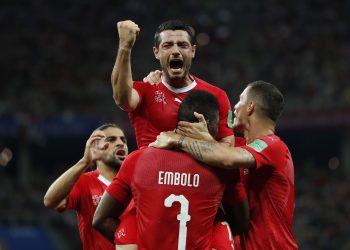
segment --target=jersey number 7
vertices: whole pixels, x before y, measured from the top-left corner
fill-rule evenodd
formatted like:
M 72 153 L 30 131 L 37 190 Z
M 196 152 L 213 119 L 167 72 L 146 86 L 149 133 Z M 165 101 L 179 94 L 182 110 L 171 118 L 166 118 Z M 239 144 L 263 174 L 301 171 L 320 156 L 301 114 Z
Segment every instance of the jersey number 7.
M 187 228 L 186 224 L 189 220 L 190 222 L 191 217 L 188 213 L 189 207 L 189 202 L 184 195 L 177 195 L 171 194 L 171 195 L 167 197 L 164 201 L 164 205 L 167 207 L 171 207 L 174 202 L 179 202 L 180 204 L 180 212 L 177 216 L 177 220 L 179 221 L 179 229 L 178 246 L 178 250 L 185 250 L 186 248 Z

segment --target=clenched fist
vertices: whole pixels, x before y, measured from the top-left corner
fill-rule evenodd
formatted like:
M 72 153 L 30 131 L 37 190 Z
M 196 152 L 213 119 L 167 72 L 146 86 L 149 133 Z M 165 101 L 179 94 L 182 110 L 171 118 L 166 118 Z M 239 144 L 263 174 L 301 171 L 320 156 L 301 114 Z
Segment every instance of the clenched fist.
M 138 35 L 140 30 L 137 24 L 130 20 L 125 20 L 127 21 L 121 21 L 117 23 L 118 32 L 119 36 L 119 48 L 127 49 L 131 49 L 133 46 L 136 40 L 137 35 Z

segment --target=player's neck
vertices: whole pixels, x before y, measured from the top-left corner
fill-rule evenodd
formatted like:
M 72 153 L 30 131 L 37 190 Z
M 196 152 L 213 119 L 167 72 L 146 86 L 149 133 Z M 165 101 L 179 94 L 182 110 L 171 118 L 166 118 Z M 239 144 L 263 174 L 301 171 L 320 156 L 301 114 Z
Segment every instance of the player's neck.
M 97 169 L 99 171 L 100 175 L 101 175 L 105 178 L 110 181 L 112 181 L 115 176 L 117 172 L 117 169 L 113 169 L 107 166 L 102 164 L 98 164 Z
M 162 77 L 162 81 L 175 88 L 182 88 L 187 86 L 191 84 L 194 80 L 194 78 L 189 74 L 188 74 L 183 78 L 175 78 L 171 79 L 165 75 L 163 76 Z
M 264 136 L 271 135 L 269 134 L 274 134 L 275 130 L 275 124 L 269 121 L 265 120 L 256 120 L 252 122 L 249 122 L 244 131 L 244 136 L 248 144 L 252 142 L 258 138 Z

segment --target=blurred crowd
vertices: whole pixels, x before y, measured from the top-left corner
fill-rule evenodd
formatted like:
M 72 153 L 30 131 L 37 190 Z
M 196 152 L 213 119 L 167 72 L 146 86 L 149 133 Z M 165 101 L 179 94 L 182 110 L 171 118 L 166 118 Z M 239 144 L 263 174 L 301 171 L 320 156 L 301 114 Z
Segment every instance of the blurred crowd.
M 153 35 L 157 26 L 163 21 L 176 18 L 184 19 L 196 29 L 197 52 L 192 69 L 192 73 L 226 90 L 233 105 L 237 101 L 238 95 L 246 83 L 260 79 L 276 84 L 286 96 L 287 111 L 316 110 L 350 107 L 350 56 L 350 0 L 333 1 L 319 0 L 298 1 L 288 0 L 282 1 L 272 0 L 262 1 L 184 0 L 169 2 L 154 0 L 150 2 L 139 0 L 106 0 L 52 1 L 36 0 L 28 1 L 22 0 L 14 1 L 6 0 L 1 2 L 0 15 L 0 65 L 1 69 L 0 100 L 0 129 L 3 120 L 24 118 L 34 121 L 50 118 L 95 117 L 115 121 L 128 131 L 129 123 L 125 114 L 121 115 L 114 103 L 110 83 L 110 74 L 113 66 L 118 45 L 116 21 L 130 19 L 139 24 L 141 30 L 132 55 L 134 80 L 140 79 L 159 66 L 152 53 Z M 350 199 L 350 188 L 346 180 L 336 171 L 331 172 L 318 166 L 304 169 L 299 166 L 295 180 L 296 194 L 296 208 L 294 228 L 297 240 L 302 250 L 325 249 L 350 249 L 349 231 Z M 79 249 L 79 240 L 74 216 L 68 214 L 60 215 L 44 208 L 42 202 L 43 195 L 50 183 L 70 165 L 57 164 L 50 171 L 44 167 L 35 166 L 35 173 L 28 182 L 21 181 L 18 166 L 15 172 L 0 171 L 0 226 L 23 225 L 43 225 L 50 228 L 75 242 L 71 249 Z

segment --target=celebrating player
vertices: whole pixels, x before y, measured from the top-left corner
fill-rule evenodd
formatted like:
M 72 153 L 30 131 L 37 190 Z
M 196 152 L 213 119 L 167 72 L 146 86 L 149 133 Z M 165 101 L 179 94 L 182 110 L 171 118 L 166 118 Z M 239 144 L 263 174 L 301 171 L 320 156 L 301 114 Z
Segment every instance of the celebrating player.
M 131 52 L 137 36 L 140 31 L 138 25 L 131 21 L 126 21 L 118 22 L 119 42 L 119 48 L 114 68 L 112 74 L 112 86 L 114 99 L 118 106 L 129 113 L 130 118 L 135 130 L 137 142 L 139 147 L 146 146 L 155 139 L 160 132 L 174 129 L 177 124 L 177 111 L 182 100 L 191 90 L 198 89 L 206 90 L 216 96 L 219 101 L 219 112 L 220 116 L 219 127 L 219 131 L 216 138 L 231 145 L 233 140 L 233 134 L 228 117 L 231 113 L 230 103 L 224 91 L 194 76 L 189 73 L 193 58 L 195 57 L 196 47 L 194 43 L 194 32 L 191 27 L 179 20 L 171 20 L 161 24 L 158 28 L 155 34 L 153 51 L 156 58 L 160 63 L 162 71 L 161 83 L 158 85 L 153 85 L 132 81 L 131 58 Z
M 247 145 L 233 148 L 225 146 L 213 141 L 198 140 L 171 132 L 165 132 L 160 134 L 151 146 L 162 148 L 176 147 L 189 153 L 198 160 L 213 166 L 226 169 L 241 169 L 241 178 L 247 190 L 250 210 L 250 225 L 248 231 L 240 236 L 240 248 L 252 250 L 259 249 L 298 249 L 292 230 L 292 223 L 294 211 L 294 167 L 289 149 L 281 139 L 274 134 L 277 121 L 284 107 L 284 97 L 274 85 L 262 81 L 258 81 L 249 84 L 240 96 L 239 102 L 235 106 L 234 128 L 242 132 L 247 141 Z M 183 132 L 192 130 L 190 124 L 182 122 Z M 205 120 L 201 120 L 205 127 Z
M 78 225 L 83 247 L 84 250 L 115 249 L 114 245 L 106 239 L 92 227 L 92 220 L 94 213 L 103 193 L 115 176 L 128 153 L 127 141 L 123 131 L 115 124 L 109 123 L 101 126 L 95 130 L 87 141 L 85 151 L 83 156 L 77 163 L 62 174 L 49 188 L 44 198 L 44 206 L 54 209 L 60 212 L 70 209 L 76 210 L 78 219 Z M 97 169 L 93 171 L 87 172 L 85 171 L 96 162 Z M 116 224 L 114 220 L 108 221 L 112 228 L 116 229 Z
M 241 215 L 240 204 L 243 202 L 247 203 L 246 196 L 243 187 L 239 181 L 239 176 L 237 172 L 218 170 L 199 163 L 184 152 L 170 151 L 151 148 L 145 148 L 131 154 L 123 164 L 118 174 L 104 195 L 95 213 L 93 225 L 102 232 L 106 232 L 103 228 L 104 221 L 116 212 L 118 216 L 124 209 L 132 197 L 135 202 L 136 208 L 138 235 L 138 249 L 211 249 L 214 219 L 226 186 L 223 204 L 229 216 L 238 227 L 238 221 L 244 223 L 241 218 L 246 218 L 245 224 L 248 224 L 247 212 Z M 210 133 L 214 137 L 218 130 L 219 113 L 218 108 L 219 104 L 214 96 L 206 91 L 193 90 L 183 99 L 178 114 L 178 120 L 195 121 L 194 111 L 202 112 L 207 120 Z
M 142 82 L 133 82 L 132 78 L 131 59 L 131 52 L 140 29 L 136 23 L 129 20 L 118 22 L 117 26 L 119 37 L 119 48 L 111 79 L 112 80 L 113 96 L 116 103 L 120 108 L 128 112 L 132 124 L 135 130 L 137 143 L 139 148 L 145 147 L 154 140 L 160 132 L 175 129 L 177 124 L 177 114 L 179 106 L 185 96 L 193 90 L 205 90 L 213 94 L 219 102 L 219 126 L 216 139 L 228 145 L 233 145 L 234 139 L 232 128 L 232 118 L 231 106 L 226 94 L 223 90 L 204 81 L 195 76 L 191 75 L 189 71 L 196 51 L 194 32 L 193 28 L 179 20 L 173 20 L 167 21 L 161 24 L 156 31 L 154 38 L 154 45 L 153 50 L 155 58 L 159 60 L 162 72 L 160 83 L 153 85 Z M 217 247 L 223 249 L 225 244 L 221 244 L 225 232 L 227 236 L 226 242 L 231 242 L 229 236 L 231 233 L 228 229 L 227 224 L 223 221 L 218 220 L 215 227 L 214 242 L 220 243 Z M 116 243 L 125 236 L 122 235 L 116 239 Z M 231 243 L 226 244 L 228 249 L 231 247 Z

